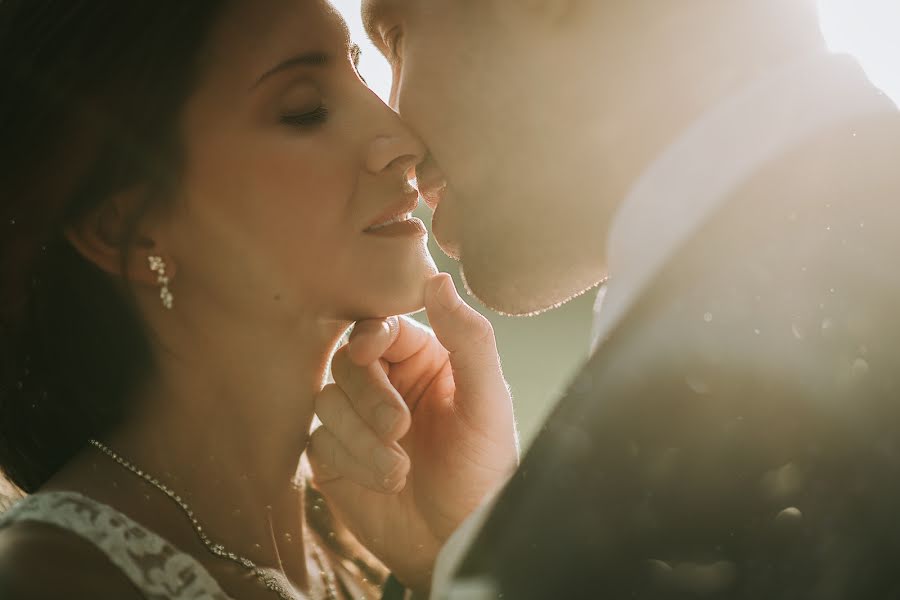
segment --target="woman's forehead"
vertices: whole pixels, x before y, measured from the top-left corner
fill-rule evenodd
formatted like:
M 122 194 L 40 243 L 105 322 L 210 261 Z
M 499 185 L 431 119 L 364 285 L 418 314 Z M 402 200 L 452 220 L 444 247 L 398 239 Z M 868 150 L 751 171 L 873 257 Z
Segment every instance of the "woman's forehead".
M 208 69 L 212 75 L 224 75 L 251 88 L 264 74 L 293 57 L 317 53 L 337 59 L 349 56 L 351 47 L 348 28 L 339 13 L 325 0 L 238 0 L 225 12 L 210 36 Z

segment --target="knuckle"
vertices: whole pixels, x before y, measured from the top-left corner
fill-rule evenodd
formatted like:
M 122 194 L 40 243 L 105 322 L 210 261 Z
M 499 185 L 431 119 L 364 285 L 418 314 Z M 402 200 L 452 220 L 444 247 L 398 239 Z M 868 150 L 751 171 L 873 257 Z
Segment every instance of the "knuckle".
M 349 370 L 351 363 L 348 351 L 348 345 L 346 344 L 338 349 L 332 358 L 331 365 L 331 370 L 332 376 L 336 382 L 341 381 L 346 381 L 349 374 Z
M 373 389 L 372 400 L 368 407 L 368 412 L 373 413 L 383 406 L 392 408 L 395 410 L 401 410 L 405 403 L 402 397 L 393 387 L 387 388 L 380 385 L 377 390 Z
M 352 410 L 346 396 L 340 388 L 331 384 L 333 386 L 327 390 L 323 389 L 323 391 L 316 400 L 315 411 L 324 426 L 334 435 L 346 435 L 345 430 L 348 425 L 347 412 Z
M 334 384 L 328 384 L 316 395 L 314 402 L 314 410 L 320 417 L 331 412 L 340 398 L 338 394 L 342 394 L 341 390 Z
M 470 321 L 470 325 L 474 333 L 474 338 L 476 342 L 488 344 L 492 346 L 495 345 L 495 332 L 491 321 L 477 311 L 473 311 Z
M 327 446 L 326 438 L 327 436 L 327 432 L 324 427 L 319 427 L 311 434 L 308 446 L 308 454 L 311 461 L 316 462 L 322 462 L 324 458 L 324 452 Z
M 340 389 L 338 385 L 334 383 L 329 383 L 324 386 L 316 396 L 316 400 L 321 402 L 326 403 L 332 400 L 336 396 L 336 392 L 340 392 Z
M 378 451 L 387 447 L 377 439 L 371 438 L 370 439 L 360 440 L 358 451 L 359 453 L 358 457 L 361 458 L 369 457 L 371 461 Z
M 376 406 L 387 399 L 392 397 L 392 393 L 394 388 L 389 378 L 389 374 L 391 367 L 389 364 L 386 366 L 380 362 L 370 366 L 364 384 L 358 391 L 358 397 L 353 400 L 354 404 L 359 408 Z
M 391 365 L 388 361 L 383 358 L 379 358 L 378 361 L 381 368 L 385 375 L 390 375 Z

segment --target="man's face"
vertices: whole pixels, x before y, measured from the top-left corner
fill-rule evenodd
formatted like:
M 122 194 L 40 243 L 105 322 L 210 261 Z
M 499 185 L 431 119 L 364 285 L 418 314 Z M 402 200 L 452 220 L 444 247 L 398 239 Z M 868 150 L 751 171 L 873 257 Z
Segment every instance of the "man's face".
M 594 195 L 600 181 L 599 162 L 592 148 L 598 133 L 584 122 L 600 109 L 582 96 L 578 83 L 588 77 L 569 20 L 571 15 L 541 9 L 542 2 L 490 0 L 363 0 L 363 13 L 369 35 L 393 65 L 394 80 L 391 103 L 429 147 L 431 155 L 417 171 L 423 194 L 434 210 L 433 233 L 444 251 L 460 261 L 469 289 L 490 307 L 512 314 L 524 314 L 551 307 L 596 284 L 604 274 L 605 221 L 608 212 Z

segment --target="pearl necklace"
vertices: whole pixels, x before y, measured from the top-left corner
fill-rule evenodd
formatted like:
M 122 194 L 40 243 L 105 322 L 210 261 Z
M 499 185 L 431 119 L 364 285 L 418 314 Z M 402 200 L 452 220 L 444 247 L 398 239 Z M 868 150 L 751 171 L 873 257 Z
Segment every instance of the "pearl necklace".
M 268 589 L 278 594 L 282 600 L 296 600 L 273 576 L 268 574 L 260 568 L 251 560 L 228 551 L 220 544 L 213 543 L 202 528 L 190 507 L 183 500 L 180 496 L 146 472 L 138 468 L 108 447 L 93 438 L 87 441 L 117 463 L 160 490 L 176 503 L 187 516 L 199 538 L 209 552 L 220 558 L 224 558 L 236 563 L 252 573 Z M 325 569 L 324 561 L 318 550 L 313 544 L 308 544 L 314 559 L 320 570 L 320 574 L 325 582 L 327 600 L 338 600 L 334 575 Z

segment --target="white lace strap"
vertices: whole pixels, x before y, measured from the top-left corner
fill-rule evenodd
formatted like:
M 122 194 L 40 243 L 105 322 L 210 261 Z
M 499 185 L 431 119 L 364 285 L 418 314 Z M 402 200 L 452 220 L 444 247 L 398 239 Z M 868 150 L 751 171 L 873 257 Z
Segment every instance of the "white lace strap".
M 54 525 L 73 532 L 93 543 L 125 574 L 148 600 L 230 600 L 206 569 L 192 557 L 178 550 L 165 540 L 114 509 L 75 492 L 55 491 L 29 495 L 0 516 L 0 528 L 19 521 L 36 521 Z

